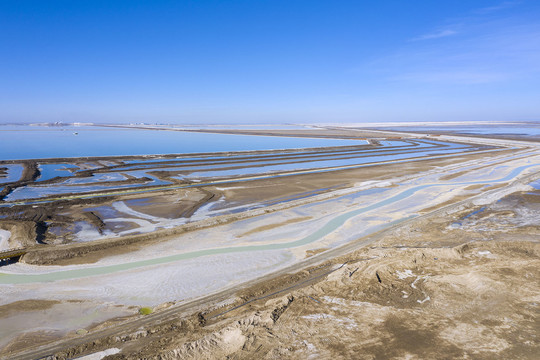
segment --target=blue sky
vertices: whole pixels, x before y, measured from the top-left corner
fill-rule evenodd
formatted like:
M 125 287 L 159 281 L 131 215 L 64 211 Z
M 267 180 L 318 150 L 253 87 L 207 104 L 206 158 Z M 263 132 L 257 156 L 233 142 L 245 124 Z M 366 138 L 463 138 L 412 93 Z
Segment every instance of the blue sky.
M 536 0 L 508 1 L 411 0 L 377 1 L 260 0 L 238 1 L 172 1 L 0 0 L 0 122 L 77 121 L 110 122 L 223 123 L 274 123 L 421 121 L 469 121 L 540 120 L 540 2 Z

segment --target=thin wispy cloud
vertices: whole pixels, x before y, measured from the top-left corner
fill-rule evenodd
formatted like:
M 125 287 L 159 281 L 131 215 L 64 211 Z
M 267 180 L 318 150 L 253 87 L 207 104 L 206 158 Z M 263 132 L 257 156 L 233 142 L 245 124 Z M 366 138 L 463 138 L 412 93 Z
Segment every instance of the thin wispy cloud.
M 501 3 L 500 4 L 488 7 L 481 8 L 474 11 L 475 13 L 480 14 L 486 14 L 508 9 L 516 6 L 523 2 L 521 1 L 505 1 Z
M 486 84 L 504 81 L 509 77 L 506 73 L 488 72 L 469 70 L 444 70 L 442 71 L 433 71 L 408 73 L 393 77 L 391 80 L 402 81 L 408 81 L 424 83 L 441 84 L 469 85 L 482 84 Z
M 445 84 L 454 85 L 475 85 L 500 83 L 540 76 L 540 44 L 534 40 L 540 37 L 540 26 L 533 24 L 516 25 L 505 24 L 498 22 L 480 25 L 473 31 L 459 38 L 443 44 L 424 43 L 407 48 L 392 56 L 382 60 L 380 65 L 385 66 L 389 80 L 417 83 Z
M 460 18 L 447 19 L 453 25 L 447 25 L 434 32 L 423 35 L 408 41 L 399 51 L 377 59 L 370 64 L 370 71 L 392 82 L 447 85 L 484 85 L 491 84 L 497 86 L 527 82 L 531 79 L 540 77 L 540 44 L 537 40 L 540 36 L 540 25 L 532 19 L 515 17 L 504 9 L 516 6 L 520 2 L 508 1 L 495 6 L 484 8 L 483 12 L 493 12 L 488 15 L 484 13 L 473 16 L 465 14 Z M 444 38 L 446 41 L 421 41 Z
M 411 41 L 418 41 L 429 40 L 447 37 L 452 36 L 458 34 L 457 30 L 446 29 L 445 30 L 441 30 L 431 33 L 426 34 L 415 38 L 411 39 Z

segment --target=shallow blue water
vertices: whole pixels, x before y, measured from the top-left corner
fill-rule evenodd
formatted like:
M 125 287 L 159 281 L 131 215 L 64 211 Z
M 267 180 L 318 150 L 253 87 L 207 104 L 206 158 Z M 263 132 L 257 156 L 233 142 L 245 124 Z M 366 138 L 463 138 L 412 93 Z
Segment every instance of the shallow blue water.
M 37 274 L 4 274 L 0 273 L 0 283 L 5 284 L 17 284 L 37 282 L 49 282 L 66 279 L 81 278 L 91 276 L 102 275 L 146 266 L 162 264 L 183 260 L 218 254 L 239 253 L 243 252 L 287 249 L 304 245 L 314 242 L 331 233 L 345 224 L 348 219 L 371 210 L 377 209 L 395 202 L 409 197 L 421 190 L 430 187 L 443 186 L 443 184 L 424 184 L 403 191 L 395 195 L 368 206 L 350 211 L 342 214 L 330 220 L 320 228 L 316 230 L 312 233 L 296 241 L 276 243 L 263 245 L 251 245 L 232 247 L 208 249 L 173 255 L 159 258 L 137 261 L 129 263 L 90 268 L 60 271 L 51 273 Z M 531 164 L 516 168 L 511 173 L 504 177 L 496 180 L 492 180 L 491 183 L 504 182 L 509 180 L 520 174 L 524 170 L 533 167 L 540 166 L 540 164 Z M 412 215 L 392 222 L 386 225 L 391 226 L 397 223 L 416 216 Z M 471 181 L 473 182 L 453 183 L 447 185 L 475 184 L 481 181 Z
M 122 173 L 127 174 L 135 177 L 138 178 L 146 177 L 152 179 L 152 183 L 147 183 L 147 185 L 161 185 L 172 184 L 172 182 L 168 181 L 162 180 L 153 175 L 141 170 L 142 171 L 134 171 L 124 172 Z
M 43 181 L 51 179 L 58 176 L 62 177 L 67 177 L 72 176 L 72 172 L 67 169 L 70 168 L 77 168 L 79 167 L 69 164 L 40 164 L 39 167 L 41 174 L 37 181 Z
M 159 159 L 124 161 L 127 165 L 115 168 L 115 172 L 130 170 L 143 170 L 149 168 L 154 168 L 162 163 L 165 167 L 158 169 L 165 171 L 174 171 L 191 168 L 196 169 L 200 169 L 213 168 L 223 163 L 223 166 L 234 166 L 226 163 L 243 160 L 242 166 L 249 166 L 255 164 L 267 164 L 291 161 L 315 161 L 311 159 L 336 159 L 344 157 L 361 156 L 368 154 L 376 154 L 384 152 L 386 154 L 396 152 L 411 151 L 415 151 L 421 147 L 431 147 L 434 145 L 421 143 L 412 145 L 410 144 L 395 146 L 392 144 L 388 146 L 378 147 L 372 150 L 360 149 L 351 150 L 351 149 L 327 152 L 321 150 L 314 154 L 310 152 L 290 152 L 284 151 L 279 153 L 280 156 L 285 156 L 289 159 L 278 157 L 276 159 L 276 154 L 260 155 L 248 155 L 240 157 L 231 158 L 227 156 L 209 157 L 185 157 L 174 159 Z M 202 163 L 197 162 L 197 160 L 212 160 L 212 162 L 207 161 Z M 256 157 L 256 160 L 248 161 Z
M 66 185 L 77 184 L 84 184 L 104 182 L 113 181 L 121 181 L 126 180 L 126 177 L 120 173 L 96 173 L 91 176 L 78 178 L 73 177 L 66 180 L 62 184 Z
M 60 185 L 38 186 L 27 186 L 18 188 L 12 191 L 5 199 L 9 201 L 23 200 L 30 198 L 38 198 L 46 196 L 51 196 L 60 194 L 83 193 L 87 193 L 118 189 L 124 189 L 137 187 L 141 184 L 126 184 L 124 185 L 109 186 L 103 185 L 95 185 L 75 186 L 65 185 L 67 186 Z
M 90 182 L 77 184 L 72 182 L 73 179 L 69 179 L 64 183 L 54 184 L 46 186 L 41 185 L 20 187 L 14 190 L 6 197 L 6 200 L 11 201 L 22 200 L 30 198 L 37 198 L 54 195 L 73 193 L 81 193 L 119 189 L 135 188 L 142 185 L 137 183 L 131 184 L 101 185 L 97 182 L 92 183 L 90 178 L 81 178 L 82 181 L 86 180 Z M 144 183 L 144 186 L 151 186 L 171 184 L 171 182 L 161 180 L 154 176 L 147 173 L 132 171 L 130 172 L 125 172 L 138 178 L 145 177 L 149 178 L 152 180 Z
M 121 155 L 173 154 L 188 153 L 204 153 L 226 151 L 239 151 L 336 146 L 357 145 L 365 144 L 365 141 L 334 139 L 324 139 L 260 136 L 217 134 L 154 130 L 123 129 L 99 127 L 51 127 L 29 126 L 0 126 L 0 160 L 69 157 Z
M 122 215 L 117 210 L 110 206 L 101 206 L 93 208 L 89 208 L 85 211 L 91 212 L 89 211 L 99 212 L 103 217 L 108 218 L 113 218 L 122 217 Z
M 484 211 L 487 208 L 484 206 L 479 209 L 472 212 L 464 216 L 464 217 L 457 221 L 453 222 L 453 225 L 456 226 L 462 226 L 463 224 L 463 220 L 465 220 L 472 216 Z M 500 202 L 500 199 L 499 200 Z
M 314 161 L 299 163 L 295 162 L 286 164 L 271 164 L 251 168 L 229 169 L 217 170 L 212 168 L 206 169 L 199 169 L 198 170 L 184 177 L 193 178 L 224 177 L 244 175 L 251 175 L 284 171 L 304 170 L 314 168 L 321 168 L 367 164 L 378 162 L 398 160 L 400 159 L 419 158 L 425 156 L 435 156 L 443 154 L 451 154 L 463 151 L 461 148 L 447 148 L 435 149 L 431 150 L 418 151 L 410 152 L 404 152 L 396 154 L 386 155 L 382 154 L 378 155 L 364 157 L 340 159 L 340 158 L 328 160 Z M 181 179 L 183 177 L 172 177 Z
M 64 187 L 60 184 L 46 187 L 38 186 L 27 186 L 16 189 L 4 199 L 10 201 L 24 200 L 28 199 L 73 192 L 82 193 L 104 190 L 109 190 L 123 188 L 131 188 L 141 186 L 138 184 L 133 184 L 117 186 L 83 186 L 75 188 L 74 186 Z M 252 180 L 249 178 L 242 179 L 220 180 L 219 184 L 236 183 Z M 277 178 L 289 176 L 289 174 L 257 174 L 263 178 Z M 392 160 L 393 163 L 401 163 L 422 160 L 423 158 L 411 157 L 403 160 L 397 159 Z M 331 171 L 335 168 L 321 168 L 312 170 L 303 170 L 313 174 Z M 176 188 L 183 188 L 198 187 L 204 184 L 198 182 L 190 185 L 177 185 Z M 435 158 L 443 158 L 454 155 L 450 154 L 456 150 L 452 149 L 449 154 L 445 152 L 441 155 L 432 156 Z M 352 168 L 360 168 L 370 166 L 370 164 L 358 164 L 354 165 L 348 165 Z M 152 182 L 145 185 L 156 185 L 160 180 L 154 177 Z M 136 193 L 143 193 L 156 190 L 146 189 L 143 188 Z M 483 150 L 476 153 L 495 151 L 493 150 Z M 5 204 L 0 204 L 0 206 L 12 206 L 7 203 Z
M 215 165 L 205 165 L 201 166 L 187 165 L 182 167 L 162 168 L 158 170 L 173 171 L 196 171 L 186 177 L 203 177 L 241 175 L 251 175 L 288 170 L 302 170 L 320 167 L 327 167 L 357 164 L 364 164 L 375 161 L 383 161 L 401 159 L 426 155 L 448 154 L 462 150 L 467 145 L 438 142 L 422 142 L 412 144 L 408 142 L 396 142 L 390 141 L 381 148 L 342 153 L 342 155 L 332 155 L 326 160 L 321 160 L 310 159 L 310 161 L 298 163 L 294 160 L 268 160 L 261 162 L 251 162 L 243 163 L 241 169 L 230 169 L 234 164 L 223 164 L 224 169 L 218 170 Z M 115 169 L 119 172 L 105 173 L 83 178 L 69 178 L 65 182 L 52 185 L 46 188 L 39 186 L 29 186 L 17 189 L 6 198 L 10 201 L 21 200 L 65 193 L 78 193 L 96 190 L 103 190 L 119 188 L 133 188 L 141 185 L 132 184 L 100 185 L 101 181 L 112 181 L 125 179 L 121 174 L 128 174 L 138 178 L 145 177 L 151 178 L 152 182 L 148 182 L 144 185 L 166 185 L 172 183 L 157 178 L 144 170 L 135 170 L 149 165 L 139 164 L 141 165 L 129 165 L 124 169 Z M 73 166 L 68 164 L 41 164 L 42 176 L 39 180 L 45 180 L 58 176 L 73 175 L 65 168 Z M 229 157 L 220 157 L 225 161 L 231 161 Z M 249 165 L 259 165 L 252 168 L 244 168 Z
M 7 174 L 8 175 L 4 177 L 0 177 L 0 183 L 5 183 L 18 181 L 21 178 L 24 168 L 22 165 L 16 164 L 2 164 L 0 167 L 4 167 L 8 168 Z

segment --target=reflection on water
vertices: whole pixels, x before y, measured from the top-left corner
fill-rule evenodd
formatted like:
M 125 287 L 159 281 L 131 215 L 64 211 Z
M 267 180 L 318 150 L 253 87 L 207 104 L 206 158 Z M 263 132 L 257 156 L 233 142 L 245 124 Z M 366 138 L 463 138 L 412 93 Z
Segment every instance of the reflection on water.
M 2 143 L 0 150 L 0 160 L 97 156 L 200 153 L 228 151 L 242 151 L 338 146 L 366 144 L 365 140 L 352 140 L 317 138 L 302 138 L 202 133 L 192 132 L 137 129 L 125 129 L 101 127 L 54 127 L 24 126 L 0 126 L 0 136 Z
M 72 175 L 72 172 L 68 169 L 78 169 L 78 167 L 71 164 L 62 163 L 60 164 L 40 164 L 39 169 L 41 174 L 37 181 L 43 181 L 51 179 L 58 176 L 63 177 L 68 177 Z
M 152 174 L 151 171 L 173 171 L 170 175 L 172 179 L 193 181 L 203 179 L 209 179 L 245 176 L 282 176 L 281 172 L 294 171 L 330 171 L 338 167 L 359 167 L 370 166 L 374 163 L 389 161 L 396 162 L 418 160 L 426 156 L 435 157 L 448 156 L 465 151 L 480 150 L 486 147 L 436 141 L 427 141 L 403 142 L 408 146 L 396 149 L 397 144 L 402 142 L 388 141 L 385 146 L 374 149 L 369 148 L 359 151 L 354 151 L 328 158 L 320 159 L 316 156 L 309 159 L 269 160 L 230 164 L 217 163 L 212 165 L 197 166 L 189 165 L 185 166 L 135 170 L 140 165 L 132 164 L 115 168 L 115 172 L 104 173 L 84 178 L 68 179 L 62 183 L 47 185 L 49 186 L 30 185 L 18 188 L 11 192 L 5 199 L 9 201 L 16 201 L 57 195 L 86 193 L 119 189 L 131 189 L 146 186 L 172 185 L 170 181 L 162 180 Z M 105 179 L 112 181 L 124 175 L 139 179 L 148 178 L 144 183 L 99 184 Z M 185 172 L 176 176 L 174 172 Z M 234 161 L 234 156 L 227 160 Z M 230 181 L 239 181 L 235 178 Z
M 11 274 L 3 273 L 0 277 L 0 284 L 17 284 L 47 282 L 108 274 L 137 268 L 168 263 L 211 255 L 288 249 L 309 244 L 325 237 L 344 225 L 347 220 L 369 211 L 378 209 L 410 197 L 423 189 L 441 186 L 464 185 L 471 185 L 486 182 L 482 180 L 477 181 L 448 183 L 444 184 L 425 184 L 406 189 L 396 194 L 369 205 L 346 212 L 332 218 L 310 234 L 298 240 L 287 242 L 279 242 L 262 245 L 249 245 L 207 249 L 171 255 L 163 257 L 113 265 L 65 270 L 61 270 L 48 273 L 30 274 Z M 515 168 L 507 175 L 496 180 L 489 180 L 493 184 L 509 181 L 528 169 L 540 166 L 540 164 L 531 164 Z M 417 216 L 413 214 L 407 217 L 402 218 L 386 224 L 387 227 Z
M 24 168 L 22 165 L 18 164 L 2 164 L 1 163 L 0 168 L 7 168 L 7 174 L 3 175 L 0 176 L 0 183 L 16 182 L 17 181 L 21 178 Z

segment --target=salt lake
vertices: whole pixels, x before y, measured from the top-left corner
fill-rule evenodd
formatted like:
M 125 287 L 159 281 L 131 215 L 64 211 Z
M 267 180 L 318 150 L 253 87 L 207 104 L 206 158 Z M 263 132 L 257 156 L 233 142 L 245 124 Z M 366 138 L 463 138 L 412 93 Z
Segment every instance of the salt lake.
M 43 126 L 11 125 L 0 125 L 0 160 L 8 160 L 79 157 L 94 156 L 119 156 L 161 154 L 185 154 L 218 152 L 305 148 L 356 145 L 361 145 L 367 143 L 362 140 L 353 140 L 318 138 L 262 136 L 221 134 L 175 131 L 143 129 L 135 129 L 89 126 L 80 127 L 70 126 L 47 127 Z

